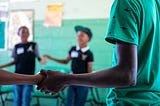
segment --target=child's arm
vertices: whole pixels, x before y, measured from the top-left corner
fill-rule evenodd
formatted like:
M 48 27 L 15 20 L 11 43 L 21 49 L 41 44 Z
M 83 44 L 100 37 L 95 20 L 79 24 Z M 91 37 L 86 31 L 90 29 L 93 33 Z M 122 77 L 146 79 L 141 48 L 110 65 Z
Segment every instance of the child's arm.
M 22 84 L 31 84 L 31 85 L 40 83 L 45 77 L 40 74 L 34 75 L 27 75 L 19 74 L 8 72 L 4 70 L 1 70 L 0 68 L 0 74 L 1 72 L 0 77 L 0 85 L 7 85 Z
M 11 66 L 16 64 L 16 60 L 14 59 L 13 61 L 1 66 L 0 65 L 0 69 Z
M 89 62 L 88 65 L 88 73 L 91 73 L 92 71 L 93 62 Z
M 88 68 L 87 66 L 88 73 L 91 73 L 92 71 L 92 69 L 94 61 L 94 57 L 92 51 L 90 55 L 89 54 L 87 61 L 88 59 Z
M 43 57 L 43 60 L 40 56 L 39 49 L 38 50 L 38 45 L 36 44 L 34 52 L 36 57 L 41 64 L 45 64 L 46 63 L 44 59 Z
M 16 58 L 17 56 L 15 46 L 14 49 L 13 49 L 11 57 L 13 58 L 13 61 L 10 62 L 4 65 L 0 66 L 0 69 L 11 66 L 16 64 Z
M 71 58 L 70 59 L 70 55 L 68 55 L 66 59 L 61 59 L 63 60 L 57 59 L 48 55 L 44 55 L 44 58 L 48 58 L 50 60 L 63 64 L 68 64 L 68 62 L 69 62 Z

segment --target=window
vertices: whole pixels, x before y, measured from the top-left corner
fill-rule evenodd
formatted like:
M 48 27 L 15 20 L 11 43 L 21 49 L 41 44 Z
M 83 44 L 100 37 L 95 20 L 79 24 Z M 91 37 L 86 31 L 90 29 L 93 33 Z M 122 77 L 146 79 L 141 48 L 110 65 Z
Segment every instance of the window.
M 8 3 L 6 2 L 2 3 L 0 5 L 0 50 L 5 50 L 7 46 L 7 35 L 6 37 L 7 32 L 7 28 L 6 27 L 8 23 L 7 21 L 8 19 Z

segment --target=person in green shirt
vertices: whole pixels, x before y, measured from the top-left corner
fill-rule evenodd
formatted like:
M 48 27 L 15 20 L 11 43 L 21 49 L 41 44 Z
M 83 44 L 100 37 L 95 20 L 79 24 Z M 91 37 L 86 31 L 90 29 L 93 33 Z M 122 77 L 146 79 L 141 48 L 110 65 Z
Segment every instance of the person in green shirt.
M 101 87 L 110 88 L 109 94 L 106 99 L 107 106 L 148 106 L 152 105 L 153 106 L 160 106 L 160 85 L 159 87 L 160 81 L 160 0 L 115 0 L 112 6 L 109 24 L 108 31 L 106 35 L 106 41 L 114 44 L 113 67 L 93 73 L 85 74 L 70 75 L 58 72 L 48 71 L 42 71 L 41 74 L 48 76 L 42 83 L 38 85 L 38 89 L 46 93 L 51 93 L 53 94 L 59 91 L 64 89 L 67 85 L 79 85 L 97 87 Z

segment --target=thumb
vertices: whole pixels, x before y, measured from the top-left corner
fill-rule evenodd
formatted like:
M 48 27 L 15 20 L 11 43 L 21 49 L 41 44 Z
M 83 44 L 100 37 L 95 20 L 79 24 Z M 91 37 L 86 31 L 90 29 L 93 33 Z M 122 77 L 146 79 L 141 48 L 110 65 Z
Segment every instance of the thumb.
M 47 71 L 42 69 L 40 72 L 41 75 L 46 76 L 47 76 Z

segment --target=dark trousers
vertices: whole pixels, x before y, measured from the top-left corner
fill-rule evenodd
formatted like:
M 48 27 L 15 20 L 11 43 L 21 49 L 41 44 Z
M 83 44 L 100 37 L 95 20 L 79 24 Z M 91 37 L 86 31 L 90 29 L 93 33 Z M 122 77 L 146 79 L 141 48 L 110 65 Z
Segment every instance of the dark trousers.
M 84 106 L 85 104 L 86 99 L 88 94 L 88 87 L 80 86 L 69 86 L 68 91 L 67 97 L 66 106 Z

